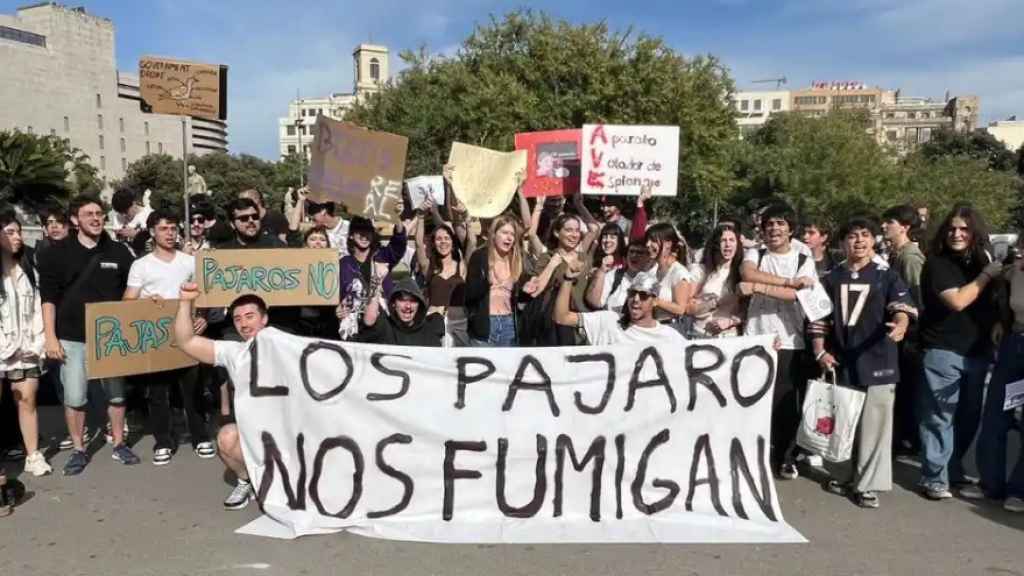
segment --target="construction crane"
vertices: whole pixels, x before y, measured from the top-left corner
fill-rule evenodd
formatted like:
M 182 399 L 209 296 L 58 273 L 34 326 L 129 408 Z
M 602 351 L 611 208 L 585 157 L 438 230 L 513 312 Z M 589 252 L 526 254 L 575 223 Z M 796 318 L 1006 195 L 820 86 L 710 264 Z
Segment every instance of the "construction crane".
M 776 89 L 779 89 L 783 85 L 787 84 L 787 79 L 784 75 L 783 77 L 756 80 L 751 82 L 752 84 L 769 83 L 773 82 L 776 83 Z

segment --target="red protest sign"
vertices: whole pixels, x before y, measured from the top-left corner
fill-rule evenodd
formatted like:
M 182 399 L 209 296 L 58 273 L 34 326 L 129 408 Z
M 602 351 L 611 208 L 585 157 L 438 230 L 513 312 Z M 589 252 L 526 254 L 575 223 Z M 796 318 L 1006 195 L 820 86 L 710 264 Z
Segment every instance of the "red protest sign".
M 527 167 L 523 190 L 524 195 L 528 197 L 562 195 L 574 193 L 579 190 L 580 180 L 580 151 L 581 129 L 565 129 L 552 131 L 521 133 L 515 134 L 515 149 L 527 151 Z

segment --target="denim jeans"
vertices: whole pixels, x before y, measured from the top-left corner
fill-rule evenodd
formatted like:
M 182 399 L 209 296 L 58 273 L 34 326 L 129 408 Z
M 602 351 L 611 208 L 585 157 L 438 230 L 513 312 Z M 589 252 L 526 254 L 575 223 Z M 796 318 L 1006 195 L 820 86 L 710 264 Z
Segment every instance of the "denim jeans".
M 1024 498 L 1024 449 L 1019 451 L 1016 462 L 1008 483 L 1006 478 L 1007 458 L 1007 434 L 1014 424 L 1013 411 L 1004 411 L 1006 384 L 1024 378 L 1024 331 L 1005 335 L 1001 344 L 998 357 L 988 389 L 983 411 L 981 430 L 976 451 L 976 460 L 980 474 L 982 487 L 988 496 L 999 499 L 1012 496 Z
M 65 352 L 64 362 L 61 366 L 61 381 L 63 385 L 63 400 L 66 407 L 81 410 L 85 410 L 88 398 L 88 381 L 86 367 L 86 345 L 82 342 L 59 340 Z M 100 379 L 107 398 L 107 403 L 115 405 L 123 405 L 126 400 L 125 378 L 121 377 Z
M 950 480 L 957 481 L 964 477 L 962 459 L 971 445 L 980 421 L 984 381 L 990 362 L 989 356 L 964 356 L 948 350 L 930 348 L 925 350 L 923 362 L 924 370 L 924 380 L 920 395 L 920 432 L 922 448 L 922 467 L 920 483 L 925 488 L 949 488 Z
M 516 345 L 516 332 L 514 319 L 514 315 L 491 315 L 489 318 L 489 335 L 487 341 L 480 340 L 475 338 L 472 339 L 472 345 L 480 347 L 511 347 Z

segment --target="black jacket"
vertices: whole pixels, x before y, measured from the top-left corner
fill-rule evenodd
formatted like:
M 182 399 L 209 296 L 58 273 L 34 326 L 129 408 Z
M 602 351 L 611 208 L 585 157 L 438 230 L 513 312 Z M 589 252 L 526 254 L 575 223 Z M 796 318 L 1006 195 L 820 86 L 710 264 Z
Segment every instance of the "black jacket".
M 414 279 L 409 277 L 396 282 L 388 301 L 389 314 L 379 313 L 373 326 L 362 326 L 357 338 L 359 342 L 407 346 L 440 347 L 445 333 L 444 319 L 439 313 L 427 314 L 427 303 Z M 416 316 L 411 325 L 402 325 L 394 311 L 394 302 L 398 295 L 403 293 L 411 295 L 419 301 L 420 305 Z
M 59 339 L 85 343 L 85 306 L 89 303 L 121 300 L 126 287 L 128 274 L 134 259 L 128 247 L 109 238 L 106 233 L 102 233 L 96 247 L 87 248 L 80 243 L 75 232 L 64 239 L 49 246 L 38 254 L 39 289 L 42 302 L 57 305 L 56 330 Z M 81 281 L 77 281 L 82 274 L 87 274 Z
M 489 336 L 490 319 L 489 304 L 490 291 L 489 268 L 489 247 L 485 245 L 478 249 L 471 255 L 467 267 L 467 275 L 465 287 L 465 305 L 468 318 L 468 332 L 471 337 L 478 340 L 487 340 Z M 527 278 L 525 270 L 512 289 L 511 308 L 515 317 L 521 297 L 521 289 Z M 517 333 L 519 332 L 517 322 Z

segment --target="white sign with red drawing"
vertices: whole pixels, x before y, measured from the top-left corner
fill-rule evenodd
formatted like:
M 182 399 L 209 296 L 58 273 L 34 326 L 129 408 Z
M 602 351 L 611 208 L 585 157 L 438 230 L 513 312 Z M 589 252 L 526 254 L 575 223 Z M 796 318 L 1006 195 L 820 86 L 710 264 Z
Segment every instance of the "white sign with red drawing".
M 598 124 L 584 126 L 582 132 L 582 159 L 581 192 L 585 194 L 606 195 L 639 195 L 642 187 L 649 187 L 655 196 L 676 196 L 677 190 L 679 151 L 679 126 L 631 126 Z

